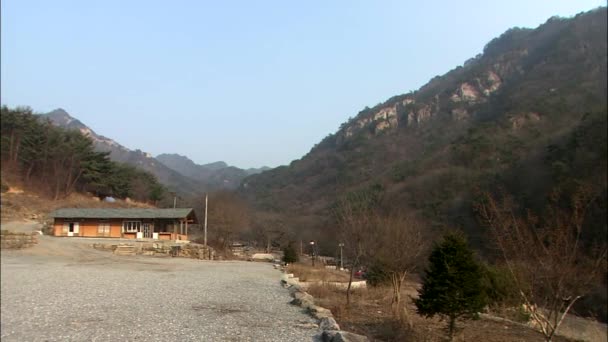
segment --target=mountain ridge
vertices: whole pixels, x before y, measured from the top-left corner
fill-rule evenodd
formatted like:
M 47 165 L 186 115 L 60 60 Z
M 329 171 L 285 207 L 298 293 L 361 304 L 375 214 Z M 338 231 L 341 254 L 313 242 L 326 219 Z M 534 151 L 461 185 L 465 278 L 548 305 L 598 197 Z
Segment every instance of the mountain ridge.
M 564 139 L 578 139 L 571 134 L 580 129 L 589 130 L 589 120 L 606 120 L 606 7 L 567 18 L 553 17 L 535 29 L 512 28 L 487 44 L 483 52 L 443 75 L 435 77 L 416 91 L 391 97 L 386 101 L 371 108 L 367 107 L 319 142 L 305 155 L 289 164 L 245 179 L 239 190 L 259 211 L 289 214 L 287 219 L 295 225 L 326 235 L 331 221 L 331 208 L 337 197 L 353 191 L 364 191 L 373 187 L 383 188 L 385 207 L 410 209 L 430 219 L 435 226 L 465 227 L 477 242 L 481 241 L 480 232 L 472 229 L 477 225 L 470 210 L 475 197 L 474 187 L 489 190 L 504 186 L 522 198 L 525 204 L 536 210 L 552 186 L 563 185 L 553 174 L 557 165 L 547 164 L 555 150 L 554 146 L 562 146 Z M 602 168 L 589 163 L 594 174 L 602 174 Z M 577 177 L 583 177 L 576 168 L 567 170 Z M 593 151 L 593 159 L 597 154 L 594 146 L 584 146 Z
M 58 108 L 46 114 L 41 114 L 40 118 L 50 120 L 54 125 L 68 129 L 77 130 L 92 140 L 97 151 L 108 152 L 111 160 L 128 164 L 152 173 L 163 184 L 168 186 L 171 190 L 186 196 L 194 196 L 209 191 L 236 188 L 241 180 L 247 176 L 264 169 L 254 169 L 250 171 L 232 167 L 221 161 L 202 165 L 201 174 L 184 172 L 184 170 L 166 165 L 160 159 L 138 149 L 132 150 L 111 139 L 97 133 L 62 108 Z M 189 160 L 187 157 L 180 156 Z
M 205 164 L 197 164 L 187 157 L 176 153 L 170 154 L 164 153 L 157 156 L 155 158 L 168 167 L 184 175 L 193 179 L 208 182 L 212 184 L 221 184 L 223 188 L 230 189 L 234 189 L 238 187 L 242 179 L 250 175 L 259 173 L 269 169 L 266 167 L 259 168 L 241 169 L 237 167 L 231 166 L 222 161 Z

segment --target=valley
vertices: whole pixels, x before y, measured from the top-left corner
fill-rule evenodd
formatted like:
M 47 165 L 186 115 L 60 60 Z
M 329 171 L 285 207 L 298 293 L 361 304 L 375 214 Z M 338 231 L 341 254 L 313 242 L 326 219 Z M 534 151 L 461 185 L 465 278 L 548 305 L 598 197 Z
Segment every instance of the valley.
M 303 341 L 340 339 L 328 336 L 334 322 L 370 341 L 428 340 L 603 341 L 608 320 L 608 75 L 608 10 L 603 6 L 568 17 L 552 16 L 535 28 L 512 27 L 486 43 L 483 51 L 413 90 L 391 96 L 354 114 L 295 160 L 278 167 L 239 168 L 222 161 L 198 163 L 208 150 L 199 145 L 198 155 L 185 156 L 167 141 L 165 154 L 151 155 L 144 146 L 124 147 L 111 132 L 97 132 L 63 108 L 42 114 L 31 108 L 2 106 L 1 126 L 2 150 L 2 230 L 18 233 L 41 230 L 39 246 L 2 251 L 2 338 L 8 340 L 134 340 L 234 340 Z M 216 260 L 190 260 L 136 256 L 126 258 L 86 248 L 88 238 L 78 235 L 78 223 L 92 218 L 69 215 L 54 223 L 52 211 L 59 209 L 153 209 L 186 208 L 190 214 L 166 226 L 180 238 L 170 243 L 211 246 Z M 282 133 L 300 104 L 268 101 L 262 111 L 248 94 L 233 94 L 230 100 L 251 103 L 249 118 L 228 118 L 251 126 L 225 125 L 243 135 L 267 129 Z M 114 224 L 121 243 L 142 243 L 140 222 L 154 241 L 154 217 L 111 217 L 107 212 L 95 211 L 106 215 L 91 223 L 91 235 Z M 269 264 L 244 262 L 254 254 L 283 256 L 285 289 L 279 288 L 279 272 Z M 341 287 L 320 276 L 318 286 L 305 287 L 296 279 L 329 271 L 340 272 Z M 69 310 L 69 305 L 81 310 L 53 325 L 51 319 Z M 405 63 L 393 76 L 406 81 L 407 71 L 419 66 Z M 269 127 L 264 112 L 279 109 Z M 352 287 L 355 277 L 367 286 L 363 290 Z M 27 328 L 22 316 L 31 317 L 35 329 Z M 89 302 L 82 288 L 94 288 Z M 66 237 L 49 236 L 63 227 Z M 47 295 L 54 288 L 64 288 L 56 297 Z M 303 115 L 295 118 L 303 123 L 312 120 Z M 273 142 L 278 152 L 283 142 Z M 109 332 L 103 325 L 117 326 Z M 197 112 L 208 109 L 197 104 Z

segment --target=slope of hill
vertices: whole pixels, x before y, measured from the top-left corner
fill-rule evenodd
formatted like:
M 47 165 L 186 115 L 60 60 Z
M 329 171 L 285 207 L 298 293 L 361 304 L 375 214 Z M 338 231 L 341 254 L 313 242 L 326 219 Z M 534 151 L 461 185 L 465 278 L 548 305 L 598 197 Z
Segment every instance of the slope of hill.
M 253 168 L 245 170 L 229 165 L 222 161 L 200 165 L 195 163 L 185 156 L 177 154 L 159 154 L 156 159 L 173 170 L 178 172 L 183 175 L 198 181 L 208 184 L 213 189 L 234 189 L 238 187 L 242 179 L 250 175 L 260 173 L 270 168 L 266 167 L 259 168 Z
M 158 180 L 170 189 L 183 195 L 195 195 L 213 188 L 211 184 L 201 179 L 194 180 L 166 166 L 161 162 L 155 159 L 151 154 L 138 150 L 131 150 L 111 139 L 100 135 L 62 109 L 57 109 L 41 116 L 43 118 L 49 119 L 54 125 L 65 128 L 79 131 L 93 140 L 96 151 L 110 152 L 110 159 L 119 162 L 129 164 L 151 173 L 158 178 Z
M 176 154 L 162 154 L 154 158 L 151 154 L 138 150 L 131 150 L 111 139 L 98 134 L 80 121 L 72 116 L 63 109 L 60 108 L 40 116 L 49 120 L 57 126 L 79 131 L 93 140 L 96 150 L 110 153 L 110 158 L 115 161 L 129 164 L 149 172 L 156 176 L 160 182 L 182 195 L 189 196 L 196 195 L 208 191 L 223 189 L 234 189 L 240 184 L 241 180 L 250 175 L 259 173 L 268 169 L 267 167 L 249 169 L 245 170 L 228 165 L 222 161 L 201 165 L 196 164 L 186 157 Z
M 246 178 L 239 190 L 261 211 L 289 213 L 289 218 L 303 230 L 327 231 L 329 208 L 340 194 L 371 187 L 383 189 L 385 207 L 408 208 L 419 212 L 439 226 L 459 226 L 468 231 L 478 245 L 484 245 L 471 210 L 476 190 L 503 187 L 518 198 L 524 206 L 535 209 L 542 207 L 547 194 L 557 186 L 567 188 L 576 182 L 591 182 L 606 195 L 606 102 L 607 80 L 606 8 L 602 8 L 567 19 L 554 17 L 535 29 L 513 28 L 487 44 L 482 53 L 442 76 L 437 76 L 415 92 L 396 96 L 372 108 L 366 108 L 316 145 L 304 157 L 285 166 Z M 599 227 L 605 221 L 605 216 L 597 222 Z

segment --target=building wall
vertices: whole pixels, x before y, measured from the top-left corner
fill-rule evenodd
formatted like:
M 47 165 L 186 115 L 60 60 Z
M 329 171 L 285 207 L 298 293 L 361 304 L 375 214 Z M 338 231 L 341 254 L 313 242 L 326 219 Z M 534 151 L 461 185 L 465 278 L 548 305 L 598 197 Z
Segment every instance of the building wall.
M 94 237 L 98 236 L 98 232 L 99 221 L 85 220 L 81 220 L 83 221 L 79 221 L 79 232 L 78 236 L 90 237 Z
M 56 236 L 62 236 L 62 233 L 63 219 L 59 218 L 55 218 L 54 220 L 53 227 L 53 234 Z
M 122 233 L 122 225 L 123 219 L 117 219 L 103 222 L 110 222 L 110 234 L 105 236 L 99 233 L 98 230 L 100 220 L 96 219 L 78 219 L 72 220 L 60 218 L 55 218 L 53 226 L 54 236 L 68 236 L 63 233 L 63 226 L 65 222 L 79 222 L 79 232 L 74 234 L 73 236 L 86 237 L 102 237 L 123 238 L 136 239 L 136 233 Z M 178 234 L 171 232 L 171 234 L 160 234 L 158 239 L 175 240 L 186 240 L 189 238 L 184 234 Z M 142 222 L 152 222 L 147 220 L 142 220 Z
M 61 218 L 55 218 L 54 223 L 54 236 L 66 236 L 63 232 L 63 227 L 64 223 L 69 222 L 78 222 L 79 226 L 79 232 L 74 234 L 73 236 L 88 237 L 108 237 L 121 238 L 122 220 L 116 220 L 104 221 L 110 223 L 110 231 L 109 236 L 107 235 L 100 234 L 98 230 L 100 222 L 100 220 L 96 219 L 82 219 L 68 220 Z
M 111 232 L 110 236 L 113 237 L 121 237 L 122 231 L 122 220 L 115 220 L 111 221 Z

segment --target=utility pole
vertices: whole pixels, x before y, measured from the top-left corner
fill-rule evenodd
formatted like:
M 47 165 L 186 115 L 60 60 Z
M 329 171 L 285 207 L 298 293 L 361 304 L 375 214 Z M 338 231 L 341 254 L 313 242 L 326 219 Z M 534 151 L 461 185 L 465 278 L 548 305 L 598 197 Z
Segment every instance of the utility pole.
M 206 193 L 205 198 L 205 209 L 204 228 L 204 246 L 207 247 L 207 216 L 208 200 L 208 196 Z
M 176 192 L 170 192 L 173 196 L 174 197 L 173 206 L 174 210 L 176 208 L 176 204 L 177 194 Z
M 340 251 L 340 270 L 341 270 L 345 269 L 343 267 L 343 251 L 344 243 L 339 243 Z

